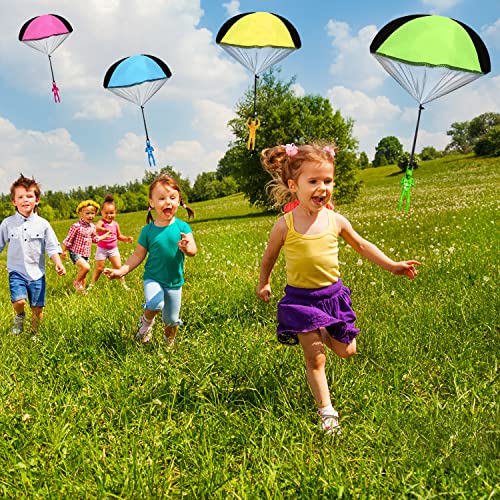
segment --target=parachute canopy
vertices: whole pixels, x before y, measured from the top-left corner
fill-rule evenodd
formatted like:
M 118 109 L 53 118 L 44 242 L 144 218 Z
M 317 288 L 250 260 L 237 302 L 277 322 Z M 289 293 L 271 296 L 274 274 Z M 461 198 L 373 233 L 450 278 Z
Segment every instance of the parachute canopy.
M 153 154 L 154 149 L 151 144 L 148 132 L 144 111 L 144 106 L 159 89 L 165 84 L 172 74 L 165 62 L 155 56 L 142 54 L 124 58 L 114 63 L 107 71 L 104 78 L 103 86 L 114 94 L 138 105 L 141 109 L 146 138 L 146 146 L 145 151 L 148 156 L 148 161 L 150 166 L 156 166 L 156 162 Z
M 22 27 L 19 33 L 19 40 L 27 45 L 50 56 L 68 36 L 72 33 L 73 29 L 71 25 L 66 19 L 61 16 L 53 14 L 48 14 L 37 16 L 27 21 Z
M 124 58 L 114 63 L 107 71 L 104 78 L 103 86 L 115 94 L 142 107 L 166 82 L 173 75 L 165 62 L 155 56 L 142 54 Z
M 276 14 L 264 12 L 250 12 L 237 15 L 224 22 L 217 35 L 216 42 L 234 58 L 255 75 L 258 75 L 302 46 L 300 37 L 294 26 L 286 19 Z
M 370 52 L 391 76 L 421 105 L 436 99 L 457 89 L 490 72 L 491 68 L 488 52 L 482 40 L 470 27 L 459 21 L 446 17 L 434 15 L 410 15 L 393 20 L 383 27 L 374 38 L 370 46 Z

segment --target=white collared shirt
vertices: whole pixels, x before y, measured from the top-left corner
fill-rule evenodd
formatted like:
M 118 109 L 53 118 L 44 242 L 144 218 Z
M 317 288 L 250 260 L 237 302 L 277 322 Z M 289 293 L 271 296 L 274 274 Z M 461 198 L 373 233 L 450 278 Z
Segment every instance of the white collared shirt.
M 45 259 L 44 252 L 46 251 L 50 258 L 57 253 L 61 253 L 61 248 L 54 231 L 48 221 L 34 213 L 30 217 L 26 218 L 17 211 L 16 214 L 6 218 L 2 222 L 0 226 L 0 253 L 8 242 L 7 268 L 9 273 L 14 271 L 33 281 L 42 277 L 45 273 Z

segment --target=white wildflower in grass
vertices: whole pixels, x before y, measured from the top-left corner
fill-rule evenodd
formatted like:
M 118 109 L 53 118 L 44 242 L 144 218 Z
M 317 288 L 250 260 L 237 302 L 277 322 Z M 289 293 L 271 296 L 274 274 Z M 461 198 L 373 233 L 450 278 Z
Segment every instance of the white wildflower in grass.
M 369 283 L 371 284 L 370 285 L 374 286 L 377 284 L 375 283 L 377 282 L 373 281 Z
M 362 259 L 358 259 L 357 264 L 359 266 L 363 265 L 363 261 Z
M 487 276 L 483 276 L 483 280 L 484 282 L 488 282 L 490 279 L 491 278 Z
M 389 252 L 393 253 L 395 249 L 391 247 L 389 250 Z

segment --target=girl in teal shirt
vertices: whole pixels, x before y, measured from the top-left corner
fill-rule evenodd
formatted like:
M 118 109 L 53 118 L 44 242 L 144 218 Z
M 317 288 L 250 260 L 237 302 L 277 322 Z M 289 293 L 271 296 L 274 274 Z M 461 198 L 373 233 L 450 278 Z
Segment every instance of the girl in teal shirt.
M 189 219 L 195 214 L 183 201 L 178 183 L 172 177 L 162 174 L 154 180 L 149 189 L 149 208 L 146 226 L 141 231 L 135 251 L 120 269 L 105 269 L 104 273 L 111 279 L 121 278 L 141 264 L 148 254 L 143 277 L 145 298 L 144 312 L 140 319 L 140 324 L 135 338 L 144 343 L 150 343 L 155 316 L 161 311 L 164 324 L 164 341 L 169 347 L 173 347 L 178 328 L 182 323 L 179 317 L 184 280 L 183 271 L 185 256 L 195 256 L 197 248 L 190 226 L 185 222 L 176 218 L 177 211 L 180 205 L 187 210 Z M 151 212 L 153 208 L 158 216 L 154 221 Z

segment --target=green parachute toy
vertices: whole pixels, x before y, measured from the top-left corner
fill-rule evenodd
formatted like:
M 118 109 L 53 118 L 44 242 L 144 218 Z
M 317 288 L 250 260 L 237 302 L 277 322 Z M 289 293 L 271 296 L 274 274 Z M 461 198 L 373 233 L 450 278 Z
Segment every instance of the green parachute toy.
M 414 184 L 413 173 L 415 150 L 421 114 L 424 105 L 461 87 L 490 72 L 491 68 L 490 59 L 486 46 L 476 32 L 462 22 L 446 17 L 434 15 L 411 15 L 392 20 L 377 33 L 370 46 L 370 52 L 382 66 L 419 104 L 417 121 L 409 163 L 401 181 L 402 189 L 399 204 L 400 211 L 406 196 L 406 212 L 409 210 L 411 188 Z

